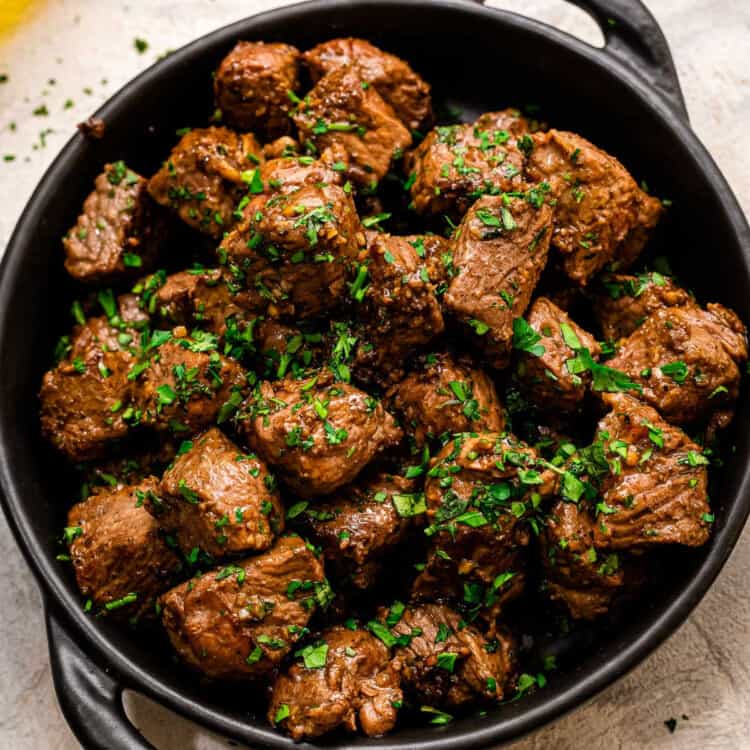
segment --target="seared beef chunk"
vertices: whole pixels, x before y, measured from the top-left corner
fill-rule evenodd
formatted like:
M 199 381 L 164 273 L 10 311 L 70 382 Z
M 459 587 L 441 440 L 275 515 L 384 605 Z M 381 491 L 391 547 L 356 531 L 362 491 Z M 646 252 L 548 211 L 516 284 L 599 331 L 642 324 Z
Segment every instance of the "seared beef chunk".
M 291 122 L 289 114 L 292 103 L 290 96 L 299 89 L 298 66 L 299 52 L 295 47 L 280 43 L 248 42 L 240 41 L 221 62 L 214 78 L 214 92 L 217 107 L 221 110 L 223 118 L 230 126 L 242 131 L 255 131 L 270 139 L 290 132 Z
M 287 536 L 279 539 L 271 549 L 259 555 L 214 570 L 177 586 L 159 598 L 162 620 L 174 648 L 187 664 L 212 679 L 246 679 L 259 677 L 273 671 L 303 634 L 317 606 L 326 606 L 332 593 L 325 580 L 322 564 L 298 536 Z
M 166 238 L 166 224 L 159 208 L 154 205 L 148 193 L 146 180 L 126 167 L 123 161 L 105 165 L 104 172 L 96 178 L 94 190 L 86 199 L 76 225 L 68 232 L 63 241 L 66 256 L 65 267 L 70 275 L 82 282 L 105 282 L 127 276 L 136 276 L 153 266 Z
M 594 547 L 593 520 L 586 509 L 575 503 L 561 500 L 554 505 L 545 521 L 544 530 L 540 536 L 542 561 L 545 578 L 544 587 L 552 599 L 563 603 L 574 619 L 593 619 L 606 613 L 614 596 L 623 585 L 624 579 L 617 553 L 603 554 Z
M 432 112 L 430 86 L 405 61 L 376 47 L 366 40 L 351 37 L 330 40 L 316 46 L 302 55 L 314 83 L 333 70 L 354 63 L 358 68 L 365 82 L 373 86 L 384 100 L 389 104 L 400 121 L 411 131 L 424 129 L 432 123 Z
M 263 154 L 266 160 L 272 160 L 289 157 L 295 157 L 299 156 L 300 150 L 300 144 L 293 138 L 289 136 L 282 136 L 269 143 L 263 144 Z
M 205 337 L 173 337 L 169 332 L 155 331 L 149 343 L 143 348 L 139 361 L 131 367 L 128 376 L 134 383 L 135 401 L 138 407 L 136 417 L 142 424 L 150 425 L 160 431 L 170 430 L 177 435 L 189 435 L 231 415 L 231 409 L 225 417 L 222 412 L 241 403 L 240 393 L 246 382 L 245 374 L 236 362 L 211 350 L 216 344 Z
M 409 603 L 398 618 L 401 607 L 392 607 L 389 613 L 381 612 L 381 622 L 369 624 L 377 634 L 382 634 L 388 643 L 398 640 L 394 655 L 401 664 L 401 673 L 404 690 L 422 704 L 450 708 L 474 702 L 497 702 L 508 696 L 514 677 L 515 660 L 514 645 L 510 637 L 503 633 L 491 640 L 484 637 L 477 628 L 468 623 L 456 612 L 444 605 L 434 604 L 415 605 Z M 391 624 L 395 620 L 390 633 L 383 623 Z
M 601 352 L 599 344 L 592 336 L 571 320 L 566 313 L 545 297 L 539 297 L 531 306 L 525 320 L 515 322 L 516 342 L 522 341 L 523 345 L 516 368 L 516 376 L 529 400 L 538 408 L 545 411 L 571 413 L 579 407 L 586 395 L 587 386 L 591 380 L 591 374 L 587 371 L 578 373 L 572 362 L 580 348 L 586 348 L 594 360 L 598 359 Z
M 266 309 L 270 317 L 308 318 L 324 312 L 337 305 L 344 292 L 348 267 L 364 242 L 364 235 L 352 199 L 338 186 L 331 184 L 304 185 L 294 192 L 258 195 L 248 204 L 242 221 L 225 239 L 219 254 L 226 257 L 231 271 L 244 285 L 243 304 L 253 309 Z
M 653 272 L 635 275 L 609 274 L 601 279 L 601 289 L 597 291 L 594 301 L 594 310 L 606 340 L 615 341 L 629 335 L 645 321 L 649 315 L 661 308 L 693 306 L 694 301 L 690 294 L 659 273 Z
M 439 453 L 427 475 L 425 486 L 426 513 L 430 525 L 426 532 L 433 542 L 426 566 L 414 584 L 414 595 L 421 599 L 438 599 L 449 597 L 474 613 L 481 612 L 489 622 L 493 621 L 503 604 L 520 593 L 524 585 L 523 549 L 529 542 L 529 533 L 524 521 L 533 517 L 542 499 L 554 490 L 553 472 L 539 470 L 535 451 L 508 434 L 481 433 L 477 436 L 458 435 Z
M 338 490 L 335 495 L 325 501 L 307 505 L 302 513 L 302 518 L 310 529 L 312 539 L 322 547 L 326 560 L 341 577 L 346 576 L 354 586 L 365 589 L 376 582 L 382 559 L 404 540 L 414 524 L 413 510 L 420 501 L 414 481 L 379 471 Z
M 299 326 L 289 325 L 273 319 L 259 319 L 253 330 L 256 352 L 256 374 L 265 379 L 283 379 L 287 374 L 300 375 L 311 367 L 322 363 L 328 342 L 321 331 L 314 325 L 306 325 L 305 321 L 300 322 Z
M 434 287 L 439 299 L 444 294 L 453 275 L 453 256 L 451 243 L 443 237 L 433 234 L 426 234 L 422 235 L 412 235 L 404 237 L 414 248 L 427 273 L 427 277 Z
M 267 462 L 278 469 L 279 474 L 290 487 L 303 497 L 328 494 L 353 480 L 372 459 L 385 449 L 398 443 L 402 435 L 392 416 L 386 412 L 378 400 L 349 384 L 336 382 L 329 370 L 307 372 L 307 377 L 299 379 L 288 378 L 275 382 L 262 382 L 239 414 L 239 427 L 249 445 Z
M 419 214 L 434 214 L 447 213 L 456 218 L 461 218 L 475 200 L 485 194 L 495 195 L 519 189 L 522 185 L 523 154 L 518 147 L 518 139 L 528 138 L 529 124 L 515 109 L 485 114 L 475 124 L 462 124 L 436 127 L 406 158 L 405 168 L 410 177 L 408 182 L 414 207 Z
M 297 660 L 276 678 L 267 715 L 270 722 L 284 729 L 295 741 L 318 737 L 342 726 L 349 732 L 356 732 L 359 727 L 366 736 L 381 736 L 396 726 L 397 710 L 402 701 L 398 664 L 391 661 L 389 650 L 382 642 L 366 631 L 337 625 L 322 632 L 318 638 L 296 654 Z
M 661 419 L 655 410 L 625 394 L 608 394 L 602 398 L 613 409 L 598 425 L 596 440 L 606 450 L 610 468 L 603 481 L 601 489 L 602 500 L 597 506 L 598 514 L 594 528 L 594 546 L 616 550 L 674 543 L 698 547 L 707 541 L 711 519 L 707 495 L 707 460 L 698 445 L 692 442 L 684 432 Z
M 72 461 L 78 462 L 104 457 L 129 431 L 128 418 L 133 389 L 127 373 L 135 360 L 130 351 L 130 344 L 139 334 L 125 324 L 120 330 L 103 317 L 90 319 L 75 329 L 68 356 L 44 375 L 40 392 L 42 434 Z
M 375 88 L 369 85 L 358 68 L 350 65 L 336 68 L 319 80 L 313 89 L 299 106 L 295 119 L 302 140 L 312 142 L 319 151 L 336 146 L 344 150 L 348 156 L 347 175 L 360 188 L 370 188 L 378 184 L 389 170 L 393 159 L 411 144 L 411 135 Z
M 137 485 L 99 491 L 69 510 L 65 535 L 70 544 L 70 554 L 79 588 L 84 596 L 90 598 L 96 608 L 115 615 L 138 619 L 154 612 L 154 603 L 157 596 L 170 586 L 180 568 L 179 558 L 167 545 L 158 532 L 158 525 L 143 506 L 147 497 L 157 490 L 157 479 L 151 478 Z
M 474 432 L 499 432 L 503 430 L 505 421 L 502 407 L 490 378 L 467 358 L 456 359 L 448 353 L 426 355 L 418 361 L 416 369 L 403 380 L 388 391 L 386 401 L 390 409 L 400 417 L 403 427 L 412 438 L 417 447 L 455 433 Z
M 444 298 L 446 308 L 473 329 L 492 366 L 501 368 L 507 365 L 513 337 L 513 320 L 524 313 L 546 262 L 551 232 L 551 209 L 537 200 L 538 193 L 531 191 L 526 197 L 488 196 L 476 202 L 461 222 L 454 242 L 453 261 L 456 271 Z
M 265 191 L 271 193 L 292 193 L 305 186 L 311 186 L 323 184 L 342 185 L 345 166 L 343 162 L 337 163 L 330 163 L 322 159 L 313 161 L 310 157 L 292 157 L 276 158 L 267 161 L 261 168 L 260 173 Z
M 656 225 L 662 211 L 660 202 L 644 193 L 619 161 L 575 133 L 551 130 L 534 136 L 526 166 L 527 175 L 532 181 L 548 184 L 555 199 L 554 228 L 552 244 L 563 256 L 563 267 L 567 276 L 584 287 L 593 275 L 611 262 L 623 267 L 633 262 L 644 246 L 650 229 Z
M 223 127 L 210 127 L 203 129 L 195 129 L 183 136 L 159 171 L 150 180 L 148 186 L 149 193 L 160 204 L 171 208 L 189 225 L 218 239 L 235 221 L 234 210 L 253 182 L 253 171 L 262 160 L 261 148 L 252 134 L 238 134 Z
M 272 545 L 276 534 L 283 531 L 283 507 L 272 476 L 263 462 L 255 455 L 246 455 L 215 426 L 192 440 L 163 476 L 159 488 L 159 496 L 147 505 L 149 510 L 158 520 L 161 526 L 174 534 L 180 547 L 187 555 L 195 546 L 217 558 L 238 553 L 264 550 Z
M 227 329 L 227 318 L 234 318 L 236 322 L 245 318 L 246 313 L 236 302 L 237 286 L 228 274 L 223 273 L 221 269 L 204 270 L 179 272 L 166 277 L 165 283 L 156 291 L 155 309 L 159 317 L 167 324 L 193 326 L 212 333 L 219 337 L 223 337 Z
M 364 372 L 365 380 L 392 382 L 403 375 L 403 362 L 415 349 L 427 343 L 444 330 L 444 323 L 434 286 L 430 281 L 415 249 L 406 239 L 385 234 L 371 236 L 364 263 L 360 264 L 357 277 L 352 286 L 354 299 L 359 302 L 356 313 L 365 326 L 366 340 L 361 342 L 355 357 L 355 365 L 358 371 L 366 370 L 372 373 L 368 378 Z M 359 284 L 366 274 L 367 282 Z
M 607 364 L 621 370 L 642 387 L 641 398 L 658 410 L 667 421 L 677 424 L 686 424 L 711 417 L 715 426 L 723 426 L 729 423 L 738 394 L 742 368 L 748 356 L 746 329 L 735 313 L 717 304 L 709 304 L 705 311 L 696 306 L 657 309 L 650 317 L 623 342 L 618 352 Z

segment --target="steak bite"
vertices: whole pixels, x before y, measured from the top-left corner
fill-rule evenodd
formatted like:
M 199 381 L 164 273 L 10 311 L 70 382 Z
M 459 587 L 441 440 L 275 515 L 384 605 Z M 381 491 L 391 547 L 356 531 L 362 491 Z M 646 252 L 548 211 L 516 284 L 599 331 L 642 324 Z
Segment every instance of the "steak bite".
M 730 422 L 738 394 L 742 368 L 748 357 L 746 329 L 735 313 L 718 304 L 709 304 L 705 312 L 696 305 L 658 309 L 622 343 L 617 353 L 608 363 L 613 368 L 620 369 L 642 388 L 641 398 L 659 411 L 666 420 L 675 424 L 688 424 L 701 420 L 711 419 L 713 426 L 724 427 Z
M 368 281 L 357 288 L 358 278 L 353 285 L 353 296 L 359 303 L 355 313 L 363 324 L 366 341 L 361 343 L 355 356 L 355 366 L 360 370 L 375 371 L 368 380 L 394 381 L 403 374 L 403 362 L 416 349 L 426 344 L 444 330 L 444 323 L 434 285 L 429 281 L 415 248 L 404 238 L 383 234 L 371 236 L 364 262 L 359 267 L 359 278 L 366 272 Z
M 395 658 L 401 665 L 402 682 L 405 692 L 421 703 L 445 708 L 456 707 L 475 702 L 485 703 L 500 701 L 510 693 L 515 671 L 515 647 L 509 636 L 503 633 L 490 641 L 476 628 L 449 607 L 439 604 L 409 605 L 403 609 L 401 616 L 397 617 L 400 608 L 392 607 L 389 613 L 381 612 L 381 622 L 369 624 L 377 634 L 382 633 L 387 642 L 396 641 Z M 389 631 L 383 623 L 389 624 L 397 619 Z
M 437 295 L 440 300 L 447 289 L 449 282 L 453 275 L 453 261 L 452 246 L 450 241 L 438 235 L 429 233 L 421 235 L 410 235 L 404 237 L 414 248 L 426 271 L 427 277 L 434 287 Z
M 386 395 L 386 402 L 390 410 L 399 417 L 403 426 L 418 447 L 456 433 L 481 432 L 502 432 L 505 422 L 504 413 L 493 383 L 488 376 L 467 357 L 457 359 L 447 353 L 425 355 L 418 360 L 416 368 L 402 381 L 390 389 Z
M 327 162 L 322 159 L 314 160 L 310 157 L 300 156 L 281 157 L 268 160 L 261 168 L 260 172 L 265 192 L 270 193 L 292 193 L 305 186 L 324 185 L 343 185 L 343 173 L 345 166 L 343 162 Z
M 185 663 L 210 678 L 232 680 L 257 678 L 274 671 L 302 635 L 318 606 L 327 606 L 332 593 L 326 582 L 321 562 L 298 536 L 286 536 L 279 539 L 273 547 L 259 555 L 211 571 L 175 587 L 159 598 L 162 620 L 173 647 Z
M 625 394 L 608 394 L 602 397 L 612 411 L 599 422 L 596 438 L 607 450 L 610 469 L 601 482 L 600 493 L 603 501 L 596 506 L 599 513 L 593 530 L 595 547 L 616 550 L 665 544 L 700 546 L 708 539 L 711 519 L 707 493 L 707 460 L 699 448 L 682 430 L 667 423 L 650 407 Z
M 540 552 L 544 575 L 543 586 L 553 600 L 562 602 L 573 618 L 590 620 L 606 613 L 614 597 L 623 586 L 624 577 L 617 554 L 602 555 L 594 546 L 594 521 L 586 510 L 576 503 L 560 500 L 551 509 L 545 521 L 544 529 L 540 537 Z
M 162 432 L 168 430 L 180 435 L 193 434 L 224 418 L 222 411 L 238 406 L 241 401 L 241 392 L 246 383 L 245 373 L 236 362 L 212 351 L 216 345 L 210 338 L 176 337 L 164 331 L 155 331 L 142 351 L 138 362 L 131 367 L 127 377 L 134 382 L 134 400 L 137 405 L 137 420 Z
M 156 517 L 163 528 L 175 534 L 179 546 L 187 555 L 195 546 L 217 558 L 238 553 L 260 551 L 272 546 L 276 535 L 284 530 L 283 507 L 272 476 L 263 462 L 254 455 L 246 455 L 218 429 L 214 427 L 190 441 L 188 450 L 180 455 L 165 473 L 159 485 L 159 498 L 148 504 L 148 510 Z
M 413 592 L 418 599 L 452 599 L 474 614 L 480 613 L 492 624 L 503 604 L 522 592 L 525 579 L 523 552 L 529 541 L 529 533 L 524 520 L 534 514 L 542 499 L 552 493 L 555 483 L 552 471 L 539 471 L 536 452 L 510 435 L 502 433 L 481 433 L 477 435 L 458 435 L 440 451 L 429 470 L 425 484 L 426 513 L 429 526 L 426 531 L 432 542 L 425 568 L 415 581 Z
M 100 283 L 139 275 L 153 266 L 165 242 L 168 228 L 160 210 L 153 202 L 147 191 L 147 180 L 126 167 L 123 161 L 106 164 L 102 173 L 96 178 L 94 190 L 86 199 L 76 225 L 64 236 L 63 245 L 66 253 L 65 268 L 78 281 Z
M 295 47 L 281 43 L 247 42 L 241 40 L 221 62 L 214 77 L 214 92 L 216 105 L 221 111 L 223 119 L 232 127 L 238 130 L 259 132 L 267 140 L 286 135 L 291 129 L 290 111 L 292 107 L 292 97 L 299 87 L 298 66 L 299 52 Z
M 203 129 L 194 129 L 183 136 L 159 171 L 148 182 L 149 193 L 159 204 L 172 208 L 189 226 L 218 239 L 235 221 L 235 209 L 248 189 L 248 182 L 252 185 L 253 171 L 262 160 L 261 147 L 252 134 L 238 134 L 224 127 L 211 127 Z
M 310 141 L 321 152 L 328 148 L 341 148 L 348 156 L 347 175 L 358 187 L 369 189 L 377 185 L 388 172 L 393 160 L 411 144 L 411 135 L 375 88 L 369 85 L 358 68 L 351 65 L 336 68 L 322 77 L 300 105 L 294 117 L 302 141 Z
M 179 558 L 167 545 L 159 533 L 158 524 L 143 507 L 145 499 L 157 491 L 157 479 L 149 478 L 140 484 L 99 491 L 69 510 L 65 535 L 70 545 L 70 554 L 79 589 L 84 596 L 90 598 L 96 608 L 114 615 L 137 619 L 153 613 L 156 597 L 171 585 L 181 566 Z
M 133 395 L 132 385 L 127 374 L 135 361 L 130 343 L 137 340 L 138 332 L 118 316 L 113 296 L 107 303 L 112 305 L 110 319 L 103 317 L 90 318 L 75 328 L 66 357 L 44 375 L 40 392 L 40 420 L 43 435 L 72 461 L 77 462 L 101 458 L 107 455 L 131 430 L 127 419 Z
M 155 311 L 162 321 L 172 326 L 178 325 L 195 326 L 223 338 L 227 328 L 227 317 L 243 318 L 246 313 L 237 303 L 237 285 L 228 274 L 219 269 L 181 271 L 167 276 L 165 282 L 156 292 Z
M 402 434 L 391 415 L 386 412 L 379 401 L 349 384 L 336 382 L 330 370 L 308 372 L 307 378 L 295 379 L 290 377 L 276 382 L 262 382 L 238 414 L 238 426 L 248 444 L 269 464 L 277 469 L 280 477 L 302 497 L 325 495 L 352 481 L 375 456 L 400 441 Z
M 523 154 L 518 147 L 518 139 L 528 138 L 529 124 L 516 109 L 484 114 L 475 124 L 461 124 L 437 127 L 406 157 L 405 170 L 410 177 L 408 183 L 414 208 L 420 214 L 437 214 L 446 213 L 459 220 L 477 198 L 487 194 L 494 195 L 519 189 L 522 185 Z
M 606 340 L 615 341 L 632 333 L 654 312 L 661 308 L 694 306 L 694 300 L 688 292 L 678 286 L 670 279 L 656 272 L 636 275 L 609 274 L 602 278 L 600 288 L 595 292 L 593 308 Z
M 420 130 L 430 126 L 432 119 L 430 86 L 402 59 L 378 48 L 366 40 L 348 37 L 330 40 L 322 43 L 302 55 L 314 83 L 327 74 L 341 67 L 353 64 L 358 68 L 363 79 L 375 88 L 385 102 L 389 104 L 398 118 L 409 131 Z
M 349 732 L 356 732 L 358 728 L 367 736 L 380 736 L 393 729 L 402 700 L 398 664 L 391 661 L 389 649 L 379 640 L 366 631 L 337 625 L 322 632 L 314 642 L 297 652 L 297 660 L 275 679 L 267 716 L 271 723 L 282 728 L 296 741 L 318 737 L 342 726 Z
M 513 336 L 513 320 L 524 313 L 546 262 L 551 232 L 551 208 L 536 200 L 538 194 L 532 191 L 526 197 L 486 196 L 475 203 L 460 224 L 453 245 L 453 259 L 455 274 L 444 297 L 445 308 L 470 327 L 492 366 L 501 369 L 508 364 Z
M 546 411 L 571 413 L 580 407 L 587 393 L 587 387 L 591 381 L 591 373 L 587 371 L 579 373 L 571 362 L 582 348 L 588 350 L 594 360 L 598 360 L 602 349 L 593 337 L 574 322 L 566 313 L 545 297 L 538 297 L 527 312 L 526 320 L 514 322 L 516 346 L 522 346 L 515 369 L 515 374 L 527 397 L 538 408 Z
M 526 174 L 532 181 L 548 183 L 555 201 L 553 245 L 563 256 L 563 269 L 570 278 L 584 287 L 593 276 L 611 262 L 623 268 L 636 259 L 646 242 L 649 231 L 658 223 L 662 210 L 660 202 L 643 192 L 621 163 L 580 136 L 569 132 L 552 130 L 534 135 L 526 167 Z
M 322 547 L 328 565 L 341 577 L 345 577 L 356 587 L 366 589 L 376 582 L 383 559 L 405 539 L 414 526 L 413 511 L 422 497 L 417 493 L 414 481 L 382 472 L 377 472 L 339 489 L 331 498 L 306 507 L 301 516 L 313 540 Z
M 246 207 L 243 220 L 228 234 L 219 250 L 220 257 L 225 256 L 230 270 L 244 285 L 242 296 L 243 304 L 250 309 L 265 309 L 270 317 L 308 318 L 325 312 L 338 304 L 344 292 L 348 269 L 364 242 L 364 235 L 352 198 L 338 186 L 331 184 L 304 185 L 294 192 L 257 195 Z

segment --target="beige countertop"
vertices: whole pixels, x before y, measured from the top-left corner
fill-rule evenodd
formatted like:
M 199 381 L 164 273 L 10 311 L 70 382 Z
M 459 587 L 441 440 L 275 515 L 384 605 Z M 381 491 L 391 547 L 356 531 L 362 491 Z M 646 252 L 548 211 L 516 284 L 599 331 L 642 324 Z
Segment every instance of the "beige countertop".
M 30 9 L 16 13 L 26 0 L 0 0 L 0 74 L 10 78 L 0 86 L 0 247 L 4 249 L 17 218 L 43 172 L 78 123 L 158 55 L 222 25 L 258 11 L 288 3 L 267 0 L 32 0 Z M 514 750 L 642 749 L 647 750 L 731 750 L 750 747 L 750 620 L 750 530 L 746 532 L 712 590 L 678 633 L 635 671 L 580 710 L 513 746 Z M 715 157 L 747 212 L 750 208 L 750 3 L 745 0 L 647 0 L 671 44 L 694 129 Z M 0 747 L 12 750 L 71 750 L 78 747 L 58 708 L 52 687 L 39 593 L 5 523 L 0 518 L 0 544 L 7 568 L 0 580 L 0 635 L 3 645 L 0 667 Z M 206 750 L 227 747 L 229 743 L 135 695 L 125 701 L 132 720 L 160 750 Z M 592 41 L 601 37 L 583 12 L 559 0 L 490 0 L 490 4 L 525 12 Z M 142 55 L 135 50 L 134 38 L 144 38 L 150 46 Z M 673 717 L 679 720 L 672 734 L 664 722 Z M 44 105 L 48 114 L 32 114 Z M 16 156 L 12 162 L 1 159 L 5 154 Z

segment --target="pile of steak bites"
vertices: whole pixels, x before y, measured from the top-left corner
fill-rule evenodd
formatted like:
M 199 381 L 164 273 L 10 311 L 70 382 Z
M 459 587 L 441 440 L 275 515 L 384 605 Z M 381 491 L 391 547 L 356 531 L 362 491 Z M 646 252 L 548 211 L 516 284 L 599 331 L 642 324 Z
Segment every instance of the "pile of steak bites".
M 216 125 L 184 130 L 158 171 L 146 179 L 121 161 L 105 165 L 75 225 L 64 238 L 65 268 L 83 289 L 72 310 L 77 325 L 58 343 L 55 365 L 44 377 L 40 393 L 42 434 L 82 473 L 83 499 L 70 509 L 64 537 L 87 611 L 142 626 L 160 622 L 180 659 L 206 679 L 266 685 L 268 721 L 298 741 L 342 728 L 376 737 L 395 727 L 400 712 L 422 711 L 433 724 L 450 722 L 452 710 L 509 701 L 546 680 L 524 673 L 514 611 L 553 612 L 575 621 L 601 618 L 644 583 L 653 551 L 661 545 L 703 545 L 713 522 L 707 492 L 710 443 L 731 420 L 747 355 L 745 326 L 721 304 L 702 305 L 664 272 L 630 272 L 664 211 L 616 159 L 577 134 L 550 129 L 512 109 L 486 113 L 473 123 L 435 125 L 429 85 L 404 61 L 360 39 L 334 39 L 303 53 L 285 43 L 239 42 L 215 74 Z M 175 231 L 203 237 L 204 254 L 166 252 Z

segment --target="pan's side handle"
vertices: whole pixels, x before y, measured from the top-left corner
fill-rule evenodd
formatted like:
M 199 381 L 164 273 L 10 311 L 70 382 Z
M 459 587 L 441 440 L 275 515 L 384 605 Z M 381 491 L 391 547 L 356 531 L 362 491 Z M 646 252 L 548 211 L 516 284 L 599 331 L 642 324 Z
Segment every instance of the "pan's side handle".
M 667 42 L 661 28 L 642 0 L 567 0 L 590 14 L 603 31 L 606 43 L 602 53 L 612 57 L 644 78 L 671 106 L 680 117 L 688 122 L 688 114 L 673 59 Z M 473 0 L 481 4 L 485 5 L 485 0 Z
M 46 623 L 52 673 L 57 696 L 63 713 L 72 730 L 85 750 L 156 750 L 133 726 L 125 713 L 122 702 L 122 685 L 90 660 L 66 632 L 59 619 L 48 605 L 46 613 Z

